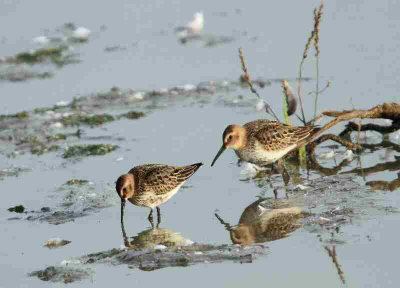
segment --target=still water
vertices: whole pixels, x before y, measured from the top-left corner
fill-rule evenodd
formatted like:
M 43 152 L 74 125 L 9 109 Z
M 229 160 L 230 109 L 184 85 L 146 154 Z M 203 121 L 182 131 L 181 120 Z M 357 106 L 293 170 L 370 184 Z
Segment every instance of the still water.
M 141 284 L 150 287 L 166 284 L 200 287 L 205 285 L 239 287 L 251 285 L 326 287 L 397 287 L 399 282 L 396 256 L 400 200 L 396 188 L 391 192 L 371 189 L 366 183 L 374 180 L 393 181 L 399 177 L 398 150 L 380 148 L 373 153 L 366 152 L 339 171 L 341 175 L 325 177 L 322 171 L 300 169 L 287 188 L 279 175 L 250 179 L 244 176 L 233 151 L 225 152 L 213 168 L 208 167 L 220 146 L 222 130 L 229 124 L 250 122 L 267 116 L 255 110 L 256 98 L 248 90 L 236 86 L 231 89 L 218 89 L 213 93 L 195 93 L 188 96 L 114 106 L 91 106 L 91 112 L 120 114 L 128 109 L 144 111 L 146 116 L 137 120 L 122 119 L 94 128 L 83 126 L 84 136 L 63 141 L 60 151 L 37 156 L 30 153 L 10 157 L 8 142 L 2 139 L 1 155 L 2 169 L 22 168 L 18 176 L 1 176 L 0 185 L 3 196 L 0 207 L 1 242 L 0 255 L 0 287 L 39 287 L 49 284 L 27 274 L 67 260 L 120 247 L 124 242 L 119 221 L 119 199 L 114 190 L 114 181 L 136 165 L 147 163 L 189 164 L 201 161 L 205 164 L 168 203 L 162 205 L 163 221 L 159 227 L 174 239 L 216 246 L 232 243 L 230 232 L 217 219 L 215 212 L 229 225 L 239 224 L 243 211 L 260 197 L 269 198 L 288 199 L 312 214 L 313 222 L 321 218 L 335 219 L 334 225 L 321 225 L 306 221 L 286 238 L 264 243 L 264 255 L 259 255 L 250 263 L 226 261 L 219 263 L 203 263 L 185 267 L 169 267 L 147 272 L 128 265 L 92 264 L 93 271 L 88 278 L 70 285 L 85 287 L 93 283 L 100 287 Z M 312 29 L 312 11 L 320 2 L 311 0 L 302 2 L 214 1 L 144 1 L 140 3 L 121 1 L 102 3 L 95 1 L 44 1 L 40 3 L 4 1 L 0 6 L 2 33 L 1 56 L 8 56 L 37 47 L 32 41 L 34 37 L 46 34 L 69 22 L 92 30 L 88 43 L 76 46 L 74 51 L 79 55 L 80 63 L 57 68 L 47 64 L 37 69 L 51 70 L 55 75 L 49 79 L 34 79 L 23 82 L 0 82 L 3 99 L 0 114 L 53 106 L 58 101 L 70 101 L 77 96 L 88 96 L 107 91 L 116 86 L 122 89 L 155 90 L 190 84 L 236 82 L 241 73 L 237 49 L 242 46 L 253 78 L 272 79 L 288 79 L 293 88 L 306 38 Z M 321 96 L 319 109 L 367 109 L 381 103 L 399 101 L 397 76 L 400 68 L 396 48 L 399 44 L 400 6 L 395 2 L 330 1 L 326 3 L 321 32 L 321 84 L 332 80 L 332 86 Z M 173 32 L 174 28 L 188 22 L 196 11 L 203 11 L 205 18 L 204 34 L 228 37 L 233 41 L 206 48 L 201 40 L 180 45 Z M 146 237 L 148 210 L 127 204 L 125 211 L 125 231 L 131 242 Z M 119 149 L 107 155 L 71 160 L 60 157 L 67 146 L 84 143 L 118 144 Z M 58 225 L 51 224 L 37 213 L 44 206 L 53 210 L 87 212 L 71 221 Z M 258 91 L 280 116 L 282 107 L 282 92 L 279 81 Z M 391 169 L 368 173 L 345 173 L 361 167 L 366 168 L 385 162 L 392 163 Z M 55 237 L 73 241 L 64 247 L 49 250 L 43 247 L 46 240 Z M 341 146 L 335 159 L 319 159 L 324 167 L 336 167 L 344 150 Z M 315 77 L 315 62 L 311 56 L 307 60 L 303 76 Z M 64 186 L 70 179 L 84 179 L 92 182 L 79 188 Z M 6 209 L 22 203 L 30 212 L 21 216 Z M 313 80 L 303 83 L 304 96 L 316 86 Z M 379 144 L 381 135 L 371 133 L 365 141 Z M 338 267 L 327 254 L 334 246 L 336 250 Z M 306 116 L 312 113 L 312 97 L 307 97 Z M 337 219 L 332 211 L 346 211 L 347 207 L 353 212 L 338 215 L 344 220 Z M 109 46 L 122 47 L 114 51 L 106 51 Z M 316 152 L 327 152 L 332 148 L 323 147 Z M 338 125 L 332 132 L 340 132 L 343 126 Z M 310 190 L 297 189 L 298 183 Z M 54 133 L 66 131 L 51 128 Z M 31 215 L 34 221 L 24 220 Z M 14 216 L 22 219 L 8 220 Z

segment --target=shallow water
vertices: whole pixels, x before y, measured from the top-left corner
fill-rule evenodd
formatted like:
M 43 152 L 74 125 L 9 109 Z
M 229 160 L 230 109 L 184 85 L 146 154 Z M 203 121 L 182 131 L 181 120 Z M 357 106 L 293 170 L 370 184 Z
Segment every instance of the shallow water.
M 339 170 L 299 170 L 299 177 L 292 171 L 292 180 L 286 188 L 279 174 L 251 179 L 242 174 L 233 151 L 226 151 L 212 169 L 208 166 L 221 145 L 221 132 L 230 123 L 243 123 L 267 116 L 255 110 L 256 98 L 246 89 L 237 84 L 241 72 L 237 54 L 237 47 L 243 47 L 252 77 L 266 80 L 295 78 L 305 42 L 312 25 L 312 9 L 320 3 L 313 1 L 268 3 L 231 1 L 173 2 L 151 1 L 141 5 L 123 1 L 111 4 L 100 4 L 94 1 L 46 2 L 46 16 L 41 8 L 30 2 L 16 4 L 12 1 L 1 4 L 0 26 L 10 27 L 4 33 L 2 56 L 11 56 L 35 47 L 30 40 L 69 21 L 93 30 L 88 43 L 74 47 L 82 62 L 57 69 L 47 64 L 32 69 L 53 70 L 54 78 L 13 83 L 3 81 L 0 85 L 5 103 L 0 109 L 2 114 L 53 106 L 58 100 L 70 101 L 75 97 L 108 93 L 113 86 L 121 87 L 122 97 L 83 100 L 82 111 L 89 113 L 108 113 L 119 115 L 131 110 L 146 112 L 145 117 L 136 120 L 120 119 L 97 127 L 81 126 L 82 138 L 72 136 L 56 143 L 60 150 L 37 156 L 30 153 L 29 147 L 17 144 L 17 140 L 31 134 L 75 133 L 78 127 L 59 129 L 49 126 L 57 121 L 46 114 L 23 120 L 5 122 L 1 135 L 12 135 L 12 141 L 1 138 L 1 161 L 0 185 L 3 196 L 0 207 L 0 223 L 2 230 L 0 287 L 41 287 L 44 282 L 27 274 L 72 259 L 78 259 L 92 253 L 105 252 L 123 245 L 120 223 L 119 198 L 115 193 L 114 182 L 118 176 L 136 165 L 146 163 L 190 164 L 201 161 L 205 164 L 168 203 L 161 205 L 163 219 L 160 227 L 200 244 L 219 246 L 232 243 L 229 233 L 213 214 L 217 213 L 228 224 L 237 225 L 244 209 L 261 197 L 273 198 L 275 189 L 278 199 L 290 199 L 315 215 L 303 221 L 303 226 L 285 238 L 265 243 L 265 255 L 259 255 L 250 263 L 235 261 L 208 262 L 184 267 L 169 267 L 147 273 L 127 264 L 102 262 L 88 265 L 92 269 L 87 280 L 76 281 L 71 285 L 86 287 L 91 281 L 99 286 L 143 284 L 151 287 L 168 283 L 198 287 L 206 285 L 239 287 L 264 283 L 275 286 L 337 287 L 343 282 L 325 248 L 335 249 L 346 284 L 352 287 L 395 287 L 399 280 L 394 252 L 397 247 L 399 211 L 399 190 L 393 184 L 393 192 L 371 189 L 366 182 L 380 180 L 391 182 L 400 177 L 399 149 L 379 148 L 373 153 L 366 151 Z M 321 83 L 331 80 L 333 85 L 320 98 L 320 109 L 368 108 L 386 102 L 398 101 L 397 56 L 398 4 L 389 1 L 364 4 L 356 2 L 326 3 L 324 19 L 321 28 Z M 234 37 L 234 41 L 214 47 L 203 47 L 203 42 L 192 42 L 182 47 L 173 34 L 173 28 L 189 21 L 193 13 L 202 10 L 205 14 L 205 31 L 213 35 Z M 71 144 L 117 144 L 119 149 L 106 155 L 67 159 L 61 156 Z M 125 229 L 129 238 L 149 229 L 148 210 L 127 204 L 125 211 Z M 128 101 L 130 90 L 158 90 L 187 84 L 203 89 L 172 93 L 146 98 L 142 101 Z M 281 116 L 282 94 L 279 80 L 259 91 Z M 330 169 L 341 163 L 344 149 L 340 146 L 334 159 L 317 159 L 321 165 Z M 72 241 L 67 246 L 51 250 L 43 246 L 46 240 L 56 237 Z M 45 217 L 55 212 L 70 216 L 63 224 L 55 225 Z M 7 208 L 20 204 L 26 206 L 27 214 L 8 213 Z M 314 77 L 314 62 L 311 56 L 306 65 L 304 76 Z M 83 179 L 92 182 L 81 185 L 64 185 L 70 179 Z M 315 86 L 314 80 L 303 83 L 304 95 Z M 371 133 L 367 143 L 380 143 L 380 135 Z M 103 49 L 117 44 L 125 49 L 109 52 Z M 367 169 L 383 163 L 391 163 L 381 169 Z M 320 217 L 331 219 L 332 223 L 321 223 Z M 328 147 L 320 147 L 318 153 L 330 151 Z M 308 187 L 305 191 L 295 187 L 299 184 Z M 51 212 L 39 211 L 48 206 Z M 68 107 L 65 112 L 77 113 Z M 341 126 L 331 130 L 339 133 Z M 311 115 L 311 107 L 305 114 Z

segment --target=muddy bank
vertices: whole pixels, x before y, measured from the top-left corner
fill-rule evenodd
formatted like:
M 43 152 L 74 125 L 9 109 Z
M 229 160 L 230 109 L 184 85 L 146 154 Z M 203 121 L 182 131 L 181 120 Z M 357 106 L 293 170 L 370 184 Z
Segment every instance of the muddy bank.
M 268 255 L 268 248 L 265 246 L 242 247 L 234 245 L 225 245 L 219 246 L 196 244 L 188 246 L 167 247 L 165 246 L 154 249 L 115 249 L 88 255 L 63 262 L 59 265 L 49 267 L 29 273 L 29 276 L 37 277 L 43 281 L 60 282 L 69 283 L 90 278 L 94 276 L 94 268 L 97 264 L 110 265 L 126 265 L 131 269 L 138 269 L 144 271 L 153 271 L 159 269 L 170 267 L 184 267 L 201 264 L 206 265 L 227 262 L 231 262 L 240 264 L 251 263 L 261 256 Z

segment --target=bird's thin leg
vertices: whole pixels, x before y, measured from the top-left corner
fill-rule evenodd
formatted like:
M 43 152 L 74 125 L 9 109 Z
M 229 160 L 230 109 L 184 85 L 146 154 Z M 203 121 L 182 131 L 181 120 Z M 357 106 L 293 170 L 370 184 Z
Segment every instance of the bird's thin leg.
M 153 210 L 151 207 L 151 211 L 148 217 L 148 221 L 151 223 L 152 227 L 154 227 L 153 216 Z
M 159 226 L 161 222 L 161 214 L 160 209 L 157 205 L 156 210 L 157 208 L 157 222 L 158 220 L 157 226 Z
M 278 160 L 274 163 L 274 168 L 278 173 L 282 175 L 285 185 L 288 185 L 290 180 L 290 176 L 285 166 L 285 162 L 283 158 L 282 158 Z

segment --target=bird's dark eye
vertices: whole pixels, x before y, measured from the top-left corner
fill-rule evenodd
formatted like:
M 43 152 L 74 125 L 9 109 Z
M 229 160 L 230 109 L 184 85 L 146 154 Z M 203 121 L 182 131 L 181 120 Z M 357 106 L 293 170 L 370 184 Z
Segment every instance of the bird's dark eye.
M 228 138 L 228 140 L 231 140 L 232 139 L 232 135 L 229 135 Z

